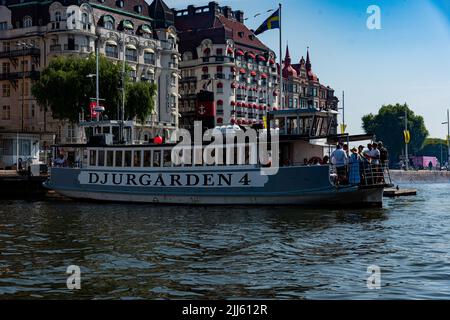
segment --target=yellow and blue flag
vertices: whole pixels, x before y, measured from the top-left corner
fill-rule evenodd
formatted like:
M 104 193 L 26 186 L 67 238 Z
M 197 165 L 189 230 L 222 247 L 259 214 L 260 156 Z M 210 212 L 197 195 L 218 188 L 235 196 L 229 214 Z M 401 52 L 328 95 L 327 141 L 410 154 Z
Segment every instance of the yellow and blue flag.
M 277 11 L 272 14 L 269 18 L 265 20 L 261 26 L 254 32 L 256 36 L 257 35 L 260 34 L 268 30 L 275 29 L 279 29 L 280 27 L 280 9 L 277 10 Z

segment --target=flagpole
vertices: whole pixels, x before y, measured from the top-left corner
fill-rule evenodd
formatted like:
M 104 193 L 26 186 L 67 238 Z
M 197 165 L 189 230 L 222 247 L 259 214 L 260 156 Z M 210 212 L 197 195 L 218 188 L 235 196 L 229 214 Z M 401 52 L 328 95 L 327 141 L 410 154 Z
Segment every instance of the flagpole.
M 282 58 L 282 5 L 283 4 L 279 3 L 279 50 L 280 58 L 279 56 L 280 64 L 279 74 L 280 80 L 280 108 L 282 111 L 283 107 L 283 82 L 282 71 L 283 67 Z

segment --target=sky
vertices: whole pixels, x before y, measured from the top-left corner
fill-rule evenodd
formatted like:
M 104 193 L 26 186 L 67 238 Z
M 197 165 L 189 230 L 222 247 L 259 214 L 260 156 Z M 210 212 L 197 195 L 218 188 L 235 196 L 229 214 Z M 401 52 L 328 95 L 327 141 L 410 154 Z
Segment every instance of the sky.
M 446 121 L 446 111 L 450 106 L 450 1 L 445 0 L 282 0 L 283 48 L 288 42 L 292 61 L 297 63 L 302 56 L 306 56 L 306 48 L 310 48 L 313 71 L 317 74 L 321 82 L 334 88 L 338 97 L 342 100 L 342 91 L 345 91 L 345 121 L 351 134 L 362 133 L 361 116 L 370 113 L 376 113 L 383 104 L 407 103 L 416 114 L 423 116 L 431 137 L 446 138 L 447 127 L 441 123 Z M 220 0 L 219 5 L 229 5 L 235 10 L 243 10 L 246 18 L 246 26 L 255 30 L 268 16 L 267 10 L 277 8 L 280 1 L 264 0 Z M 366 12 L 370 5 L 376 5 L 380 8 L 381 28 L 372 30 L 367 27 L 367 20 L 372 15 Z M 278 30 L 269 30 L 258 37 L 278 54 L 279 50 Z M 188 4 L 205 5 L 210 1 L 190 0 L 164 0 L 170 7 L 179 9 L 186 8 Z M 258 12 L 263 15 L 253 18 Z

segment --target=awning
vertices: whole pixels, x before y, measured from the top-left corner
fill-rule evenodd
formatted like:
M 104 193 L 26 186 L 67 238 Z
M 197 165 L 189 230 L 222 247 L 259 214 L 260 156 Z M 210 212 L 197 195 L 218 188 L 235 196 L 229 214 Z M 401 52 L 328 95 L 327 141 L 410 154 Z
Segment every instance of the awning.
M 241 56 L 245 55 L 243 54 L 245 53 L 241 50 L 237 50 L 236 53 L 236 55 Z
M 252 76 L 256 76 L 257 75 L 255 71 L 253 71 L 249 74 Z
M 136 50 L 136 46 L 132 44 L 127 44 L 126 47 L 127 49 Z
M 258 58 L 259 61 L 266 61 L 266 58 L 263 56 L 259 55 Z
M 329 136 L 327 139 L 327 143 L 331 145 L 337 144 L 339 142 L 360 142 L 374 139 L 374 135 L 372 134 L 362 134 L 358 135 L 338 134 L 339 135 Z
M 272 58 L 271 60 L 270 58 L 269 63 L 273 65 L 274 63 L 275 65 L 275 62 Z
M 209 70 L 207 66 L 204 66 L 202 69 L 203 72 L 208 72 L 208 70 Z
M 217 88 L 223 88 L 223 83 L 219 82 L 217 85 Z
M 106 43 L 108 45 L 117 46 L 117 42 L 113 40 L 107 40 Z
M 267 74 L 263 74 L 265 73 L 261 74 L 261 78 L 263 79 L 267 79 Z
M 203 52 L 205 54 L 210 54 L 211 50 L 210 48 L 205 48 Z
M 240 70 L 241 75 L 242 74 L 246 74 L 246 70 L 242 68 Z
M 230 47 L 228 47 L 227 52 L 227 53 L 232 54 L 233 53 L 233 49 Z
M 247 57 L 251 58 L 252 59 L 256 58 L 254 57 L 256 56 L 252 53 L 247 53 Z
M 144 53 L 154 53 L 155 51 L 151 48 L 145 48 L 144 51 Z
M 145 24 L 141 26 L 141 30 L 144 34 L 145 33 L 151 34 L 152 32 L 151 27 L 149 25 Z
M 132 29 L 130 30 L 134 29 L 134 27 L 133 23 L 129 20 L 123 20 L 122 23 L 123 28 L 126 29 Z

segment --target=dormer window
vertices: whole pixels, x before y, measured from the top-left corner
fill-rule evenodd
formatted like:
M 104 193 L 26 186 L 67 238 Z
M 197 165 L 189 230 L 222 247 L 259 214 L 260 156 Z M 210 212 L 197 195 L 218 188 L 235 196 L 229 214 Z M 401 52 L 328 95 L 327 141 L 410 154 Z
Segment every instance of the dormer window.
M 118 0 L 117 2 L 116 0 L 116 5 L 120 8 L 122 8 L 124 5 L 124 1 L 122 0 Z
M 255 37 L 252 33 L 250 36 L 249 34 L 249 38 L 252 42 L 255 38 Z
M 240 31 L 239 33 L 238 31 L 238 36 L 242 38 L 244 37 L 244 32 Z
M 61 20 L 61 14 L 58 10 L 56 13 L 55 11 L 55 21 L 60 22 Z
M 32 18 L 29 16 L 27 16 L 23 18 L 23 27 L 26 28 L 32 27 L 33 23 L 32 22 Z
M 135 12 L 140 13 L 142 13 L 142 6 L 140 5 L 136 5 L 134 8 Z

